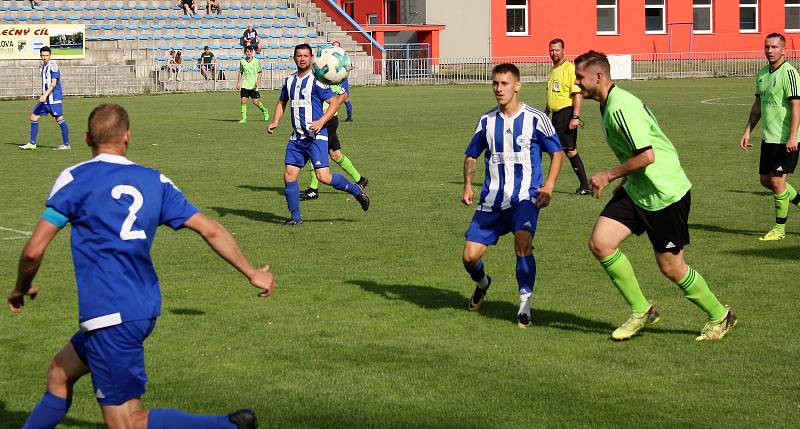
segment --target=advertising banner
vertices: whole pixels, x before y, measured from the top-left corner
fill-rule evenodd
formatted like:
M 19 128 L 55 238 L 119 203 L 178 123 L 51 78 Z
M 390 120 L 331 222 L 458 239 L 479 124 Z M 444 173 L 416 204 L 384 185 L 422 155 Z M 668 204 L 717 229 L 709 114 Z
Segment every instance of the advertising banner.
M 53 59 L 77 59 L 85 57 L 85 24 L 26 24 L 14 25 L 0 24 L 0 60 L 39 59 L 39 50 L 44 46 L 50 46 Z

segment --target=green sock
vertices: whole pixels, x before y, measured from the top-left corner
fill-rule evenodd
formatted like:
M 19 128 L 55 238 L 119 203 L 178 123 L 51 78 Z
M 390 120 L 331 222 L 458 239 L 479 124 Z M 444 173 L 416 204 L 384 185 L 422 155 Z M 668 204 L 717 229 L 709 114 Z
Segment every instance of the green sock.
M 316 176 L 315 170 L 313 168 L 310 170 L 311 178 L 309 188 L 316 190 L 319 188 L 319 182 Z
M 361 176 L 352 163 L 346 155 L 342 155 L 342 156 L 336 163 L 344 169 L 344 171 L 348 173 L 355 182 L 358 182 L 361 178 Z
M 789 205 L 789 191 L 787 186 L 783 193 L 779 194 L 774 194 L 775 206 L 775 210 L 776 222 L 775 229 L 784 229 L 786 221 L 787 221 Z
M 788 200 L 793 204 L 799 207 L 800 207 L 800 196 L 793 186 L 787 182 L 786 186 L 786 190 L 788 193 Z
M 599 261 L 608 274 L 614 284 L 635 313 L 642 313 L 647 311 L 651 305 L 642 293 L 631 264 L 625 255 L 617 248 L 613 254 Z
M 692 268 L 690 267 L 685 275 L 677 284 L 681 289 L 687 299 L 688 299 L 708 314 L 710 320 L 718 320 L 726 316 L 727 310 L 718 300 L 710 289 L 702 276 Z
M 267 109 L 266 108 L 263 104 L 263 102 L 259 102 L 259 105 L 258 103 L 257 107 L 262 113 L 266 112 Z
M 242 104 L 240 109 L 241 111 L 241 117 L 242 119 L 246 119 L 247 117 L 247 106 L 246 104 Z

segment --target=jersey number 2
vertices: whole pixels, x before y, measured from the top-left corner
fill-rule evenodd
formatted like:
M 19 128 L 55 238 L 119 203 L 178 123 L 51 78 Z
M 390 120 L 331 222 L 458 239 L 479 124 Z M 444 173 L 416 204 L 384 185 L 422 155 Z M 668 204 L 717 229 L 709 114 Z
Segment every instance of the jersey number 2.
M 128 195 L 132 197 L 133 201 L 129 208 L 129 214 L 123 222 L 119 235 L 122 240 L 145 239 L 147 238 L 144 230 L 131 230 L 137 218 L 136 214 L 142 207 L 144 198 L 143 197 L 139 190 L 132 186 L 126 185 L 117 185 L 112 189 L 111 194 L 114 199 L 120 199 L 122 195 Z

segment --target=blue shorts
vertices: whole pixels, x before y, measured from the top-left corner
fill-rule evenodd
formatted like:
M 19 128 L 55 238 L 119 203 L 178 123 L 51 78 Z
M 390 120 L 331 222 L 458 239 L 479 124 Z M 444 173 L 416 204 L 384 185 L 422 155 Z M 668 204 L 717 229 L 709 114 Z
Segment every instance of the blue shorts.
M 511 232 L 523 230 L 529 231 L 532 235 L 535 234 L 538 218 L 539 208 L 536 204 L 529 200 L 525 200 L 514 205 L 510 208 L 499 212 L 488 212 L 476 211 L 470 224 L 465 234 L 465 240 L 480 243 L 486 245 L 495 245 L 501 236 Z
M 62 103 L 50 104 L 48 103 L 38 102 L 33 109 L 33 114 L 39 116 L 51 115 L 54 117 L 63 116 L 63 110 Z
M 319 135 L 317 136 L 326 138 L 289 140 L 285 154 L 285 164 L 296 166 L 302 169 L 307 163 L 310 158 L 314 169 L 329 167 L 328 154 L 328 147 L 327 136 Z
M 147 377 L 145 369 L 144 348 L 143 343 L 155 327 L 156 319 L 125 322 L 121 324 L 86 332 L 79 331 L 69 340 L 81 359 L 90 369 L 95 395 L 100 405 L 120 405 L 131 399 L 138 398 L 144 394 Z

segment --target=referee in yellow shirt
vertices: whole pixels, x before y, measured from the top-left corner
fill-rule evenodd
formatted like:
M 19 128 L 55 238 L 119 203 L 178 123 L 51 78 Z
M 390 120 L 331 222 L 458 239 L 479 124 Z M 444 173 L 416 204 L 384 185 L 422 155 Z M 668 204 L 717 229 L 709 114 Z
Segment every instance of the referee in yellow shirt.
M 552 121 L 565 153 L 580 183 L 579 187 L 576 191 L 576 195 L 591 195 L 583 163 L 577 151 L 577 137 L 578 127 L 581 123 L 580 115 L 582 100 L 580 89 L 575 83 L 575 65 L 564 58 L 564 43 L 562 39 L 556 38 L 549 42 L 549 55 L 554 65 L 547 82 L 547 105 L 545 109 L 546 114 L 552 113 Z

